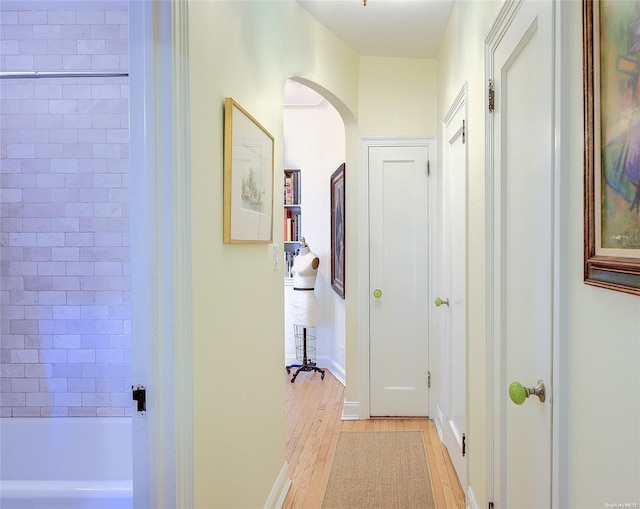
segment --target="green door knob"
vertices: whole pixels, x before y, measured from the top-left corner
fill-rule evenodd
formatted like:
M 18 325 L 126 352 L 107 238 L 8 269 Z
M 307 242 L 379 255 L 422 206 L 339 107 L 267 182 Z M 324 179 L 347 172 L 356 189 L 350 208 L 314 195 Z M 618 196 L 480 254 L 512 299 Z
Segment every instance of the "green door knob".
M 435 300 L 435 303 L 436 307 L 439 307 L 444 304 L 445 305 L 449 306 L 449 300 L 447 299 L 443 299 L 439 297 L 438 296 Z
M 522 405 L 528 396 L 528 393 L 526 389 L 521 383 L 517 382 L 512 382 L 509 387 L 509 394 L 511 401 L 517 405 Z
M 511 383 L 509 387 L 509 394 L 511 401 L 517 405 L 522 405 L 527 398 L 531 395 L 537 396 L 541 402 L 544 402 L 546 397 L 546 389 L 543 380 L 538 380 L 537 386 L 531 387 L 527 387 L 518 382 Z
M 380 298 L 382 295 L 382 291 L 380 289 L 376 289 L 375 291 L 374 289 L 373 296 L 376 298 Z

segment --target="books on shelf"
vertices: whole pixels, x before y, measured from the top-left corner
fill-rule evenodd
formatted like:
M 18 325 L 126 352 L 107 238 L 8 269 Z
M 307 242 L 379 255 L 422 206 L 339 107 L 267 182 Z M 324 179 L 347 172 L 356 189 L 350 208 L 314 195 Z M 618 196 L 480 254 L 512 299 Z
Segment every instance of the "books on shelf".
M 302 228 L 301 214 L 299 210 L 291 209 L 287 209 L 285 212 L 284 223 L 283 240 L 287 242 L 296 242 L 300 240 L 302 236 L 301 232 Z
M 284 205 L 296 205 L 300 204 L 300 170 L 285 170 L 284 175 Z

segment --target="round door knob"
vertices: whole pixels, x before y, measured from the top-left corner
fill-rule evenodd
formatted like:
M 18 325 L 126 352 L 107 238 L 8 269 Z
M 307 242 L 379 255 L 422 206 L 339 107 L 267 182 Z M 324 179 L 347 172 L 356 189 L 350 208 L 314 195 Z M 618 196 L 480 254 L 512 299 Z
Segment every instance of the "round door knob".
M 375 291 L 374 289 L 373 296 L 376 298 L 380 298 L 382 295 L 382 291 L 380 289 L 376 289 Z
M 445 305 L 449 306 L 449 301 L 448 299 L 444 299 L 444 300 L 439 297 L 438 297 L 435 299 L 435 303 L 436 307 L 439 307 L 444 304 Z
M 529 396 L 532 395 L 539 397 L 540 402 L 544 402 L 546 394 L 544 382 L 539 379 L 537 385 L 534 387 L 527 387 L 518 382 L 512 382 L 509 387 L 509 394 L 511 401 L 517 405 L 522 405 Z
M 521 383 L 517 382 L 512 382 L 509 387 L 509 394 L 511 401 L 517 405 L 522 405 L 528 396 L 527 390 Z

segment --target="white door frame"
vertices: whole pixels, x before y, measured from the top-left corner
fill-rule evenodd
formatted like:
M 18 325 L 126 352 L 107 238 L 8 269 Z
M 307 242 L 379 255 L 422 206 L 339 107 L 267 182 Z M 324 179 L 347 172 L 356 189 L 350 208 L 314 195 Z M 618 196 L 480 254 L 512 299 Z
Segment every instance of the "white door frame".
M 130 44 L 130 98 L 131 250 L 132 296 L 132 384 L 146 386 L 147 413 L 139 416 L 134 409 L 133 426 L 134 508 L 154 508 L 193 507 L 193 402 L 192 364 L 190 162 L 188 67 L 188 3 L 173 0 L 169 2 L 129 2 Z
M 567 305 L 568 285 L 566 264 L 567 242 L 562 236 L 563 226 L 567 221 L 567 212 L 562 208 L 567 196 L 564 183 L 563 168 L 568 167 L 564 162 L 568 156 L 562 142 L 563 107 L 562 102 L 562 76 L 569 71 L 563 68 L 562 43 L 562 1 L 554 2 L 554 64 L 554 138 L 555 142 L 553 158 L 554 163 L 553 230 L 553 324 L 551 354 L 551 397 L 553 402 L 551 438 L 551 497 L 552 507 L 566 507 L 566 491 L 561 480 L 567 478 L 566 469 L 561 457 L 566 457 L 567 442 L 566 431 L 566 394 L 565 385 L 567 362 L 563 338 L 567 337 Z M 501 319 L 500 312 L 496 305 L 497 297 L 493 284 L 494 278 L 494 212 L 498 197 L 494 195 L 494 170 L 493 145 L 494 119 L 488 108 L 488 92 L 485 96 L 485 188 L 486 192 L 485 211 L 486 233 L 486 276 L 487 394 L 486 412 L 487 424 L 487 444 L 486 489 L 488 502 L 494 498 L 495 484 L 494 472 L 500 458 L 494 458 L 494 435 L 492 431 L 495 418 L 495 367 L 499 366 L 496 348 L 492 339 L 495 324 Z M 494 67 L 494 52 L 514 17 L 524 0 L 507 0 L 501 9 L 485 41 L 485 85 L 488 91 L 488 84 L 498 71 Z
M 468 402 L 468 339 L 469 335 L 468 328 L 468 212 L 468 146 L 465 140 L 466 134 L 466 123 L 468 116 L 467 99 L 468 87 L 466 81 L 451 104 L 443 120 L 443 146 L 442 185 L 439 191 L 442 195 L 443 205 L 442 217 L 437 219 L 442 233 L 437 237 L 447 244 L 439 251 L 440 257 L 444 251 L 451 258 L 451 241 L 453 233 L 451 227 L 451 206 L 450 193 L 447 183 L 451 182 L 449 175 L 452 169 L 448 167 L 449 138 L 448 129 L 454 119 L 461 111 L 464 117 L 462 126 L 452 126 L 454 131 L 463 130 L 462 134 L 464 146 L 465 158 L 464 176 L 465 182 L 464 204 L 465 216 L 464 241 L 465 247 L 464 270 L 464 311 L 465 399 L 465 413 L 464 434 L 468 434 L 468 415 L 469 411 Z M 434 423 L 442 442 L 445 443 L 446 427 L 450 425 L 444 421 L 445 416 L 448 420 L 450 415 L 444 416 L 437 403 L 447 397 L 447 410 L 451 411 L 451 392 L 450 375 L 448 367 L 450 363 L 450 353 L 442 351 L 442 342 L 434 339 L 430 345 L 435 353 L 434 359 L 445 359 L 449 361 L 447 365 L 439 363 L 433 370 L 438 376 L 433 376 L 434 385 L 437 389 L 439 396 L 436 401 L 434 416 Z M 440 277 L 447 278 L 445 287 L 446 293 L 439 287 L 440 296 L 449 299 L 453 297 L 450 283 L 452 270 L 450 261 L 440 263 L 441 257 L 431 263 L 437 266 Z M 441 322 L 443 314 L 448 322 L 447 333 L 449 337 L 449 349 L 451 338 L 451 314 L 448 308 L 434 313 Z M 468 453 L 463 459 L 466 482 L 469 460 Z M 442 327 L 434 319 L 433 328 L 439 332 L 438 336 L 442 337 Z M 460 448 L 464 438 L 454 431 Z M 446 274 L 441 273 L 443 266 L 447 267 Z M 455 452 L 451 451 L 452 457 Z
M 369 148 L 374 147 L 407 147 L 424 146 L 428 147 L 431 168 L 429 189 L 428 250 L 427 256 L 432 259 L 434 252 L 433 232 L 436 232 L 434 206 L 436 202 L 437 156 L 437 145 L 435 136 L 427 137 L 363 137 L 360 141 L 360 157 L 361 165 L 359 169 L 358 186 L 358 222 L 360 226 L 357 239 L 358 245 L 358 261 L 359 271 L 357 292 L 358 298 L 358 325 L 359 375 L 358 384 L 359 402 L 345 402 L 343 412 L 343 419 L 370 419 L 370 356 L 369 303 L 370 299 L 369 270 L 369 180 L 368 172 L 369 164 Z M 429 301 L 433 293 L 433 266 L 429 263 Z

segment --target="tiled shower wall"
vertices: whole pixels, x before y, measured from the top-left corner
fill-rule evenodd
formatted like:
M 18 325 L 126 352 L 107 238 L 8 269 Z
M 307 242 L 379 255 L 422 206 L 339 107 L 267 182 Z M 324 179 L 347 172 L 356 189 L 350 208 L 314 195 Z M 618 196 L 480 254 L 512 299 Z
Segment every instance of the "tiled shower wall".
M 1 416 L 120 416 L 131 415 L 130 368 L 129 177 L 128 78 L 101 78 L 0 79 L 0 198 L 0 347 Z M 128 69 L 128 15 L 126 10 L 97 10 L 93 1 L 93 10 L 0 10 L 0 71 L 111 71 Z

